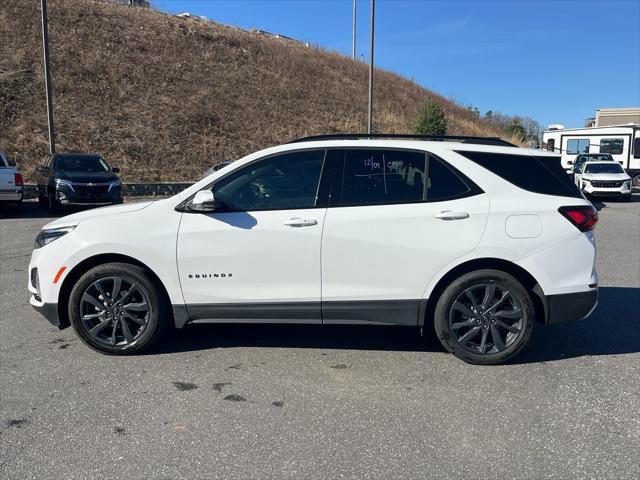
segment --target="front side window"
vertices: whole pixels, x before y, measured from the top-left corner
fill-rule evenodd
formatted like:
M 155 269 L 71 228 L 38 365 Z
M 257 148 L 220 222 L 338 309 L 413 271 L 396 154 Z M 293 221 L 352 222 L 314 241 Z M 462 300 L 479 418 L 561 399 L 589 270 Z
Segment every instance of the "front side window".
M 590 139 L 569 139 L 567 143 L 567 154 L 573 154 L 588 153 L 589 149 Z
M 344 167 L 342 187 L 342 205 L 361 205 L 406 203 L 423 201 L 425 189 L 425 171 L 427 154 L 420 152 L 414 152 L 397 150 L 365 149 L 355 149 L 347 151 Z
M 609 138 L 607 139 L 601 139 L 600 144 L 600 153 L 608 153 L 613 155 L 622 154 L 624 145 L 624 138 Z
M 324 150 L 311 150 L 287 153 L 267 158 L 244 167 L 217 182 L 212 188 L 216 200 L 221 203 L 223 211 L 280 210 L 311 208 L 315 206 L 319 183 L 325 152 Z

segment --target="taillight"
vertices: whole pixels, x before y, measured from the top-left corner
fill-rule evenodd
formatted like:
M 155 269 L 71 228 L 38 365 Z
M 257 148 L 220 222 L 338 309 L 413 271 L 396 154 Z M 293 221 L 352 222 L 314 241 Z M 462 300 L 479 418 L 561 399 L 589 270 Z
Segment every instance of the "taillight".
M 597 210 L 592 206 L 586 206 L 569 206 L 561 207 L 557 210 L 574 225 L 578 229 L 583 232 L 589 231 L 595 228 L 598 218 Z
M 24 184 L 23 178 L 21 174 L 22 173 L 15 173 L 15 177 L 14 182 L 15 182 L 15 186 L 23 186 Z

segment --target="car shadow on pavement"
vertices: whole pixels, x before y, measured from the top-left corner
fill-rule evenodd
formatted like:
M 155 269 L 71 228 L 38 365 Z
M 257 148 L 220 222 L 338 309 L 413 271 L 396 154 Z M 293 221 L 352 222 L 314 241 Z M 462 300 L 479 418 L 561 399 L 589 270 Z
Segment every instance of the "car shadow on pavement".
M 19 218 L 39 219 L 56 218 L 61 215 L 51 215 L 47 209 L 39 207 L 38 203 L 34 201 L 25 201 L 18 207 L 10 205 L 4 205 L 0 206 L 0 219 Z
M 149 355 L 221 348 L 249 347 L 276 348 L 352 349 L 359 350 L 444 352 L 432 329 L 426 328 L 424 337 L 420 337 L 416 329 L 411 327 L 357 326 L 237 324 L 199 324 L 189 325 L 182 330 L 176 330 L 148 352 Z M 613 355 L 640 352 L 640 288 L 601 287 L 598 307 L 590 317 L 581 321 L 544 327 L 536 324 L 530 343 L 512 363 L 517 364 L 545 362 L 588 355 Z
M 160 342 L 145 353 L 150 355 L 168 353 L 224 348 L 248 347 L 273 348 L 342 349 L 349 350 L 412 351 L 444 351 L 434 335 L 420 337 L 417 328 L 384 326 L 312 325 L 261 324 L 198 324 L 186 326 L 183 330 L 175 330 Z
M 585 320 L 549 326 L 541 328 L 535 328 L 529 344 L 525 349 L 512 363 L 537 363 L 590 355 L 619 355 L 640 352 L 640 288 L 610 287 L 600 287 L 599 292 L 599 302 L 595 311 Z

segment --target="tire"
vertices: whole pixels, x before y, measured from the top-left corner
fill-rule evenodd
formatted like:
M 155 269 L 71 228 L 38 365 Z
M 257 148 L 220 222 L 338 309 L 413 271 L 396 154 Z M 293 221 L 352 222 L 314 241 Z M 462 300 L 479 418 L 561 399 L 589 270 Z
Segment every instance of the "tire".
M 455 280 L 445 289 L 437 302 L 434 314 L 434 324 L 437 335 L 444 348 L 467 363 L 482 365 L 494 365 L 504 363 L 520 352 L 529 341 L 535 319 L 535 311 L 531 297 L 524 287 L 512 276 L 502 271 L 487 269 L 468 273 Z M 477 310 L 474 311 L 474 299 Z
M 48 209 L 51 214 L 56 214 L 60 212 L 61 208 L 59 203 L 55 197 L 55 192 L 49 192 L 48 195 Z
M 89 347 L 104 354 L 119 355 L 137 353 L 148 348 L 160 338 L 169 326 L 169 303 L 162 289 L 148 271 L 141 267 L 125 263 L 107 263 L 93 268 L 82 275 L 73 288 L 69 299 L 68 310 L 70 322 L 79 338 Z M 114 292 L 118 300 L 112 300 Z M 101 315 L 98 307 L 103 310 Z M 116 283 L 119 278 L 121 283 Z

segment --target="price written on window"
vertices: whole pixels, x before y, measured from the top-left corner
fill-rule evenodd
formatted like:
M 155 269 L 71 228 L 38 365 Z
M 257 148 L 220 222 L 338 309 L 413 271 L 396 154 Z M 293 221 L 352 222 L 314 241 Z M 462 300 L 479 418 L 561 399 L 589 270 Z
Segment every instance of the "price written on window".
M 387 161 L 386 164 L 384 158 L 381 160 L 377 160 L 372 157 L 363 160 L 364 166 L 366 169 L 370 169 L 371 171 L 382 170 L 383 166 L 391 170 L 400 168 L 404 165 L 402 161 Z

